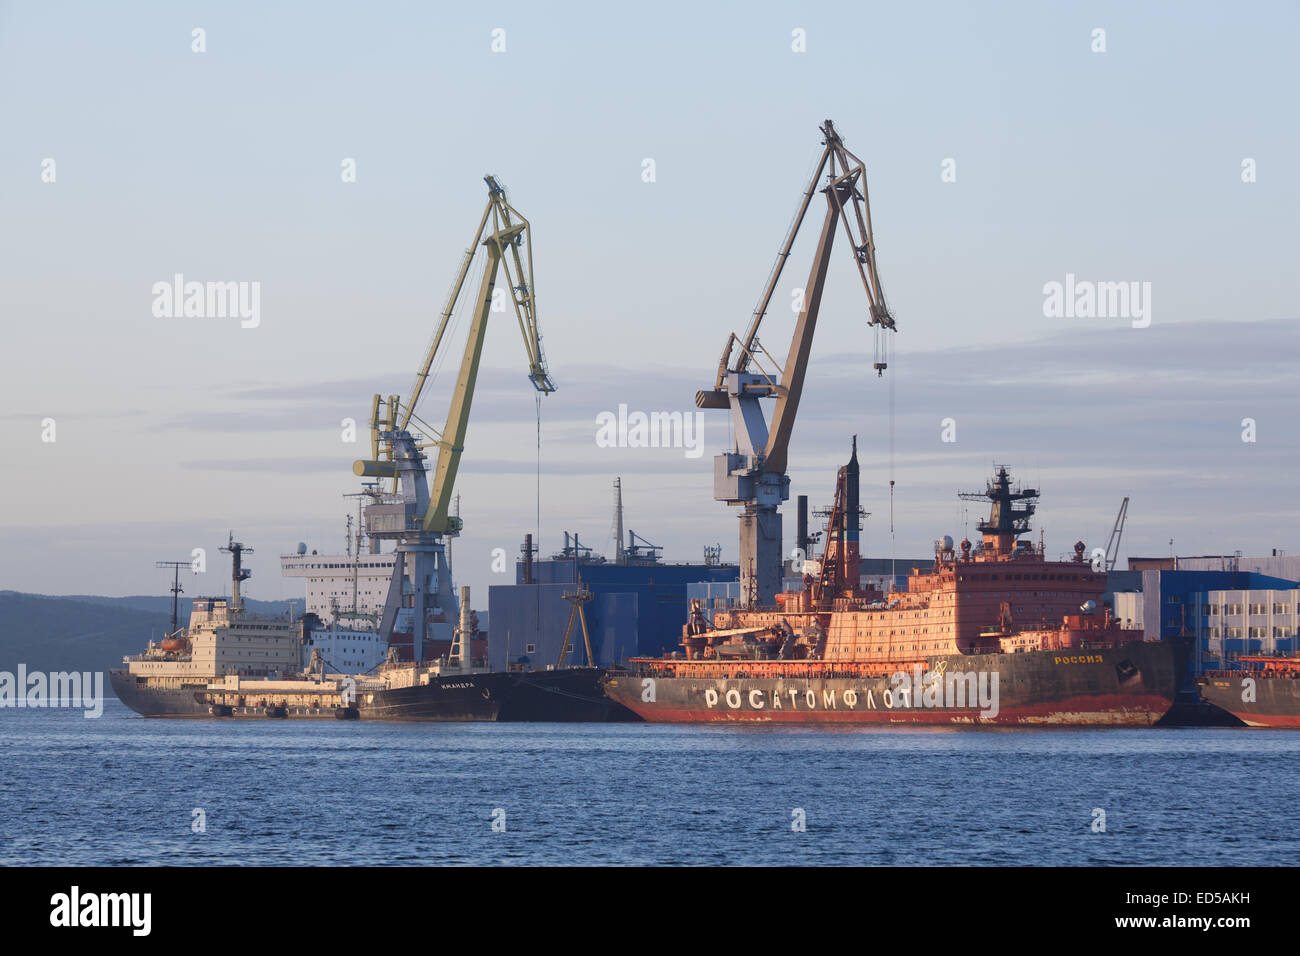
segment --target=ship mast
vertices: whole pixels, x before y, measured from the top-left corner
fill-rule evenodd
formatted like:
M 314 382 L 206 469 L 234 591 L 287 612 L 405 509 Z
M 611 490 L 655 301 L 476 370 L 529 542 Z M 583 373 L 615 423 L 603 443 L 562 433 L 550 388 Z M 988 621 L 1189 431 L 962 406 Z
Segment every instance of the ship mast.
M 223 546 L 219 549 L 232 554 L 232 597 L 230 607 L 231 612 L 239 612 L 243 610 L 242 597 L 239 584 L 251 576 L 251 569 L 242 569 L 242 554 L 247 553 L 253 553 L 254 549 L 234 540 L 233 532 L 229 532 L 228 546 Z
M 860 581 L 860 535 L 863 513 L 859 501 L 859 468 L 855 434 L 852 440 L 852 451 L 850 461 L 838 470 L 834 503 L 830 511 L 818 511 L 828 517 L 825 543 L 817 580 L 814 584 L 814 605 L 829 607 L 833 598 L 846 596 L 858 590 Z
M 192 568 L 192 561 L 156 561 L 156 568 L 172 568 L 174 572 L 174 582 L 171 591 L 173 598 L 173 606 L 169 636 L 174 635 L 178 629 L 178 599 L 183 590 L 179 582 L 179 571 L 181 567 Z
M 983 536 L 983 547 L 986 553 L 994 557 L 1012 554 L 1017 538 L 1030 531 L 1029 519 L 1034 514 L 1039 493 L 1037 489 L 1012 487 L 1006 466 L 999 466 L 994 478 L 989 482 L 984 492 L 959 492 L 959 498 L 970 500 L 988 499 L 991 503 L 990 518 L 976 525 Z

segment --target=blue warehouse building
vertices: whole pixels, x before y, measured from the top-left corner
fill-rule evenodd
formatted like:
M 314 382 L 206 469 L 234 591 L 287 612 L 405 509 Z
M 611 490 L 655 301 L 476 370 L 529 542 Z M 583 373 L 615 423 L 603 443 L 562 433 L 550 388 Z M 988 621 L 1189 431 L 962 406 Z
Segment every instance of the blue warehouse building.
M 1234 659 L 1241 654 L 1291 654 L 1300 648 L 1300 583 L 1250 570 L 1183 570 L 1149 569 L 1113 572 L 1109 577 L 1110 599 L 1116 617 L 1129 626 L 1141 628 L 1148 640 L 1164 639 L 1188 633 L 1196 638 L 1195 672 L 1232 667 Z
M 583 607 L 597 666 L 612 666 L 635 656 L 658 656 L 680 648 L 681 627 L 686 623 L 688 585 L 704 582 L 718 583 L 739 581 L 738 566 L 718 563 L 665 563 L 655 553 L 635 555 L 624 564 L 583 554 L 576 547 L 549 560 L 517 561 L 515 584 L 490 586 L 488 657 L 492 670 L 506 670 L 507 664 L 528 669 L 543 669 L 555 665 L 572 607 L 563 594 L 574 591 L 577 574 L 593 599 Z M 573 666 L 588 663 L 580 624 L 575 622 L 571 638 L 572 651 L 564 661 Z

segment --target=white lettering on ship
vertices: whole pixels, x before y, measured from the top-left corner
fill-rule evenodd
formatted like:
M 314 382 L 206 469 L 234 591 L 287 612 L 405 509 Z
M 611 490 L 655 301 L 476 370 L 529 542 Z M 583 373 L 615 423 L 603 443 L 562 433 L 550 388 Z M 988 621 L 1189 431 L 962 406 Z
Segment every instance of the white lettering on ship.
M 946 672 L 946 666 L 922 675 L 918 666 L 913 675 L 898 672 L 889 679 L 890 686 L 880 688 L 880 702 L 886 710 L 902 710 L 934 708 L 948 710 L 978 710 L 981 717 L 988 719 L 996 717 L 999 711 L 998 695 L 1000 674 L 993 672 Z M 819 710 L 856 709 L 860 705 L 869 710 L 878 710 L 874 690 L 867 688 L 788 687 L 728 687 L 724 681 L 719 687 L 706 687 L 701 690 L 706 709 L 717 709 L 723 702 L 729 710 Z

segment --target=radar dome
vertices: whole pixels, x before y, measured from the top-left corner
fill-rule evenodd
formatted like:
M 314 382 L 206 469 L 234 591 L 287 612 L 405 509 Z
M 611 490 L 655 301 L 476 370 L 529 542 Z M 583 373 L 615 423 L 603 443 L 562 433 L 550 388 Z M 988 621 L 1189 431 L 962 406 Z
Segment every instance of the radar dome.
M 307 545 L 303 542 L 299 542 L 297 546 L 297 554 L 301 555 L 305 555 L 307 552 Z

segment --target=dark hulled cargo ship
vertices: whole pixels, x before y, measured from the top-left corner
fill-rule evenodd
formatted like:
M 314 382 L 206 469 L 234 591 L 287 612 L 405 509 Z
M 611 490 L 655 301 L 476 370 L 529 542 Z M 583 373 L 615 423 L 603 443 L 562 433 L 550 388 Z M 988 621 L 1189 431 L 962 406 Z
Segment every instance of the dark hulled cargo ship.
M 1170 709 L 1186 672 L 1189 650 L 1185 641 L 1144 641 L 1140 632 L 1123 629 L 1101 605 L 1106 576 L 1085 561 L 1083 543 L 1076 544 L 1073 560 L 1048 561 L 1042 547 L 1018 539 L 1028 531 L 1038 492 L 1013 487 L 1004 467 L 982 494 L 992 506 L 979 546 L 964 540 L 957 551 L 949 537 L 937 542 L 933 570 L 911 572 L 904 590 L 886 593 L 860 587 L 857 451 L 840 470 L 822 560 L 805 564 L 801 588 L 778 594 L 775 606 L 717 610 L 710 623 L 696 606 L 683 632 L 682 650 L 664 659 L 634 659 L 631 671 L 609 675 L 605 691 L 650 722 L 892 723 L 1150 726 Z
M 1300 657 L 1246 656 L 1238 658 L 1241 670 L 1209 672 L 1197 680 L 1198 688 L 1203 700 L 1230 713 L 1249 726 L 1263 728 L 1300 728 Z
M 405 721 L 510 721 L 577 722 L 636 719 L 604 694 L 600 682 L 606 671 L 600 668 L 570 667 L 547 671 L 519 672 L 488 671 L 464 674 L 453 673 L 431 674 L 425 681 L 416 673 L 414 684 L 372 687 L 363 685 L 358 688 L 358 706 L 361 719 Z

